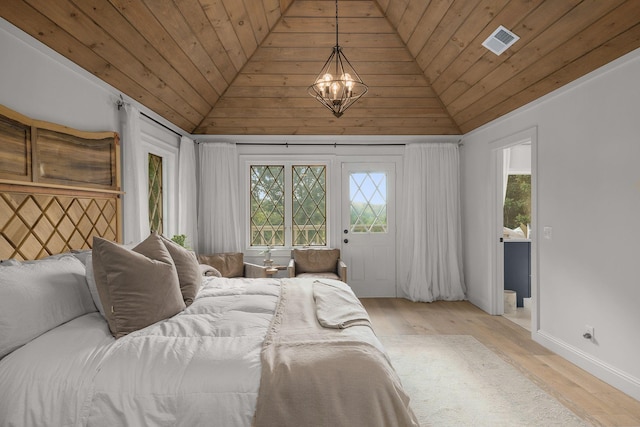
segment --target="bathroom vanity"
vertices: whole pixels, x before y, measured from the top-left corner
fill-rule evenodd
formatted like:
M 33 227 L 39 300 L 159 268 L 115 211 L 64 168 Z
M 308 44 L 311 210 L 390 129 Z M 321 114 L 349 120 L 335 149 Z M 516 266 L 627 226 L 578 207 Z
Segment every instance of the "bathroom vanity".
M 523 307 L 523 298 L 527 298 L 531 297 L 531 241 L 528 239 L 504 239 L 504 290 L 516 290 L 517 298 L 517 307 Z

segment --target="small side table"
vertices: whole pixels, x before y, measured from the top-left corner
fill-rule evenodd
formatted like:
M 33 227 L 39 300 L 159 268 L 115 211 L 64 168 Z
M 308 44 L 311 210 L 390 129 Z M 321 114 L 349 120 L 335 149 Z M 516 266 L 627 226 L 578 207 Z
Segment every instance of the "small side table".
M 278 268 L 274 267 L 268 267 L 266 270 L 266 274 L 270 276 L 272 276 L 276 274 L 279 271 Z

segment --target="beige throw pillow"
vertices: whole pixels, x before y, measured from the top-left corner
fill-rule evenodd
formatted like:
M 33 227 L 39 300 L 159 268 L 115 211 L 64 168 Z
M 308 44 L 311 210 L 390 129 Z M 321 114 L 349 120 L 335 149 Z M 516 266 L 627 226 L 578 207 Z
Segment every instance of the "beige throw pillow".
M 191 305 L 200 288 L 202 281 L 202 275 L 200 270 L 199 263 L 194 252 L 186 249 L 174 242 L 160 235 L 160 237 L 174 262 L 178 275 L 181 292 L 186 306 Z
M 94 237 L 92 257 L 95 280 L 111 333 L 116 339 L 125 335 L 177 314 L 186 307 L 180 291 L 178 276 L 172 258 L 158 235 L 151 235 L 131 251 L 105 239 Z
M 206 255 L 198 255 L 198 261 L 202 264 L 210 265 L 220 272 L 222 276 L 227 278 L 242 277 L 244 276 L 244 268 L 243 253 L 239 252 L 240 253 L 221 253 Z
M 340 253 L 339 249 L 302 249 L 293 251 L 293 256 L 295 263 L 295 267 L 296 275 L 300 273 L 310 273 L 335 272 Z

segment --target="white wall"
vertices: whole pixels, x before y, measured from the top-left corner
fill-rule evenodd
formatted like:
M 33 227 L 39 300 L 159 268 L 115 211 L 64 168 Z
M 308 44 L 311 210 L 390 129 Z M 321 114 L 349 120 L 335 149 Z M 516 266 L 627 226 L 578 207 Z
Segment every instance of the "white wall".
M 489 312 L 491 293 L 491 198 L 494 187 L 491 181 L 491 143 L 524 130 L 537 126 L 537 214 L 539 230 L 534 230 L 538 245 L 538 288 L 539 330 L 533 333 L 534 339 L 640 400 L 640 333 L 636 330 L 640 324 L 640 279 L 637 272 L 639 257 L 640 229 L 637 225 L 640 211 L 640 51 L 636 51 L 519 110 L 466 135 L 461 153 L 463 197 L 463 213 L 465 272 L 471 302 Z M 584 339 L 582 335 L 586 323 L 595 328 L 595 342 Z M 542 227 L 552 227 L 552 239 L 542 239 Z
M 116 92 L 108 90 L 105 85 L 100 84 L 85 77 L 88 73 L 43 45 L 0 17 L 0 104 L 31 118 L 52 122 L 87 131 L 118 131 L 117 109 L 115 108 Z

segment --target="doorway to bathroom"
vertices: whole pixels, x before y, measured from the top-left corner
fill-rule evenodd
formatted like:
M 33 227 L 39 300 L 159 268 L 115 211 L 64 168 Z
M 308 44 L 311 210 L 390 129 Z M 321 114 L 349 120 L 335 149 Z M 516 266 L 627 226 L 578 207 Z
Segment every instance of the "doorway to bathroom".
M 531 229 L 531 141 L 526 141 L 517 145 L 503 148 L 503 243 L 504 265 L 503 283 L 504 295 L 504 317 L 531 331 L 531 241 L 530 237 Z
M 495 310 L 493 314 L 499 314 L 530 331 L 536 329 L 537 322 L 535 293 L 537 289 L 535 282 L 536 273 L 535 239 L 535 160 L 536 128 L 528 130 L 492 143 L 495 162 L 495 191 L 494 202 L 495 233 L 494 270 L 493 274 Z

